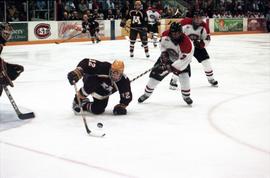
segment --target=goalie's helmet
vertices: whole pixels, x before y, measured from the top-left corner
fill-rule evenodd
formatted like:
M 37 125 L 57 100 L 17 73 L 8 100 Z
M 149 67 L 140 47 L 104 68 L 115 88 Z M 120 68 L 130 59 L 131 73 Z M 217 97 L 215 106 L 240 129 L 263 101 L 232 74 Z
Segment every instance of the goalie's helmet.
M 111 79 L 116 82 L 120 80 L 123 74 L 124 70 L 124 62 L 121 60 L 114 60 L 114 61 L 111 66 L 110 75 Z
M 0 26 L 0 33 L 2 34 L 0 34 L 3 38 L 4 39 L 7 41 L 11 38 L 11 34 L 13 30 L 12 26 L 8 23 L 1 23 Z

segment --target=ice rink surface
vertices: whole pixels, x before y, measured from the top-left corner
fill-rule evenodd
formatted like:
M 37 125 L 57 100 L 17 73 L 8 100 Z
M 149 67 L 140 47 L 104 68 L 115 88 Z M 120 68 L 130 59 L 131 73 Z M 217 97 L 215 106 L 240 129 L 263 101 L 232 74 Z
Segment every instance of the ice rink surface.
M 119 101 L 118 92 L 110 97 L 109 104 L 104 114 L 97 116 L 88 113 L 87 119 L 90 129 L 108 134 L 103 138 L 90 137 L 86 134 L 81 117 L 73 114 L 71 106 L 74 95 L 74 89 L 67 81 L 67 73 L 75 68 L 79 61 L 85 58 L 93 58 L 105 61 L 112 61 L 116 59 L 123 59 L 126 65 L 125 72 L 130 79 L 151 68 L 160 53 L 159 48 L 155 48 L 150 44 L 150 59 L 146 59 L 140 44 L 136 44 L 134 60 L 129 58 L 129 44 L 127 40 L 113 41 L 104 41 L 94 45 L 89 42 L 39 45 L 8 46 L 3 49 L 2 57 L 8 62 L 22 64 L 25 68 L 25 72 L 15 82 L 15 88 L 9 88 L 22 112 L 35 111 L 36 119 L 24 121 L 18 120 L 5 94 L 0 99 L 0 178 L 176 178 L 270 178 L 270 34 L 264 34 L 248 35 L 214 36 L 208 48 L 215 76 L 219 83 L 219 87 L 211 87 L 208 83 L 201 66 L 194 58 L 192 63 L 191 96 L 194 102 L 193 107 L 188 107 L 182 99 L 180 91 L 169 90 L 170 75 L 158 86 L 151 97 L 142 104 L 137 104 L 137 99 L 143 92 L 148 79 L 148 74 L 131 83 L 134 99 L 128 107 L 128 114 L 124 116 L 112 116 L 112 109 Z M 98 130 L 96 125 L 99 121 L 104 124 L 103 130 Z

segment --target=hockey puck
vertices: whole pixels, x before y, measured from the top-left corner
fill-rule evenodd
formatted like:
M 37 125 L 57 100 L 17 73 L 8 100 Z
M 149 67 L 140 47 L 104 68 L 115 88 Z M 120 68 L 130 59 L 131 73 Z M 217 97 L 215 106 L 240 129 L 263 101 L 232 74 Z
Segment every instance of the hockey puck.
M 103 124 L 101 123 L 97 123 L 97 127 L 100 128 L 104 127 L 103 126 Z

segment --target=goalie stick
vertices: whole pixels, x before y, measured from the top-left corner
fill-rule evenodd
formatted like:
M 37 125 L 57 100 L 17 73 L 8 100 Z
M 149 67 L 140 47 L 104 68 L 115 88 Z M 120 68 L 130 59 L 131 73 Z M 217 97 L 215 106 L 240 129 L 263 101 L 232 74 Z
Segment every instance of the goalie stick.
M 32 118 L 36 117 L 35 116 L 33 112 L 25 113 L 21 113 L 18 107 L 15 102 L 15 101 L 12 96 L 10 92 L 7 87 L 8 86 L 3 86 L 4 89 L 6 94 L 8 97 L 16 113 L 19 118 L 19 119 L 24 120 Z
M 73 82 L 74 87 L 77 100 L 80 107 L 80 113 L 82 117 L 86 131 L 88 135 L 96 137 L 104 137 L 106 134 L 105 133 L 101 134 L 97 134 L 92 132 L 89 128 L 85 117 L 81 103 L 80 98 L 79 99 L 77 92 L 78 94 L 78 90 L 75 82 Z

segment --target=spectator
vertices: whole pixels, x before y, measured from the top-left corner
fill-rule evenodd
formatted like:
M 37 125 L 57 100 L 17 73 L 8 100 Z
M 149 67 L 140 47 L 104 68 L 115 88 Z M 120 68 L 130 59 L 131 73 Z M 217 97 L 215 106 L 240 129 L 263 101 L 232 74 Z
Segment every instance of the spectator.
M 123 18 L 121 13 L 120 9 L 116 9 L 115 19 L 122 19 Z
M 45 0 L 37 0 L 36 4 L 37 10 L 44 10 L 46 7 L 47 6 Z
M 110 8 L 109 10 L 108 8 L 107 17 L 106 19 L 109 20 L 114 20 L 115 18 L 115 16 Z
M 75 9 L 75 11 L 73 11 L 72 16 L 71 14 L 70 20 L 80 20 L 80 18 L 78 13 Z
M 64 11 L 62 20 L 69 20 L 70 18 L 69 13 L 66 11 Z
M 74 2 L 71 0 L 67 0 L 64 7 L 65 11 L 68 11 L 66 12 L 70 13 L 76 9 L 75 6 Z
M 83 14 L 87 11 L 88 8 L 87 7 L 85 0 L 81 0 L 78 6 L 80 13 Z

